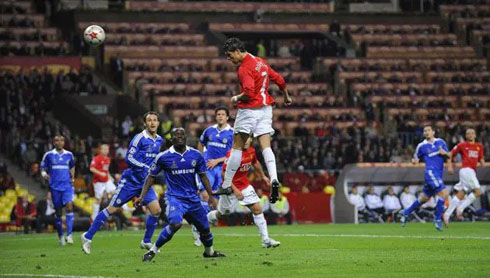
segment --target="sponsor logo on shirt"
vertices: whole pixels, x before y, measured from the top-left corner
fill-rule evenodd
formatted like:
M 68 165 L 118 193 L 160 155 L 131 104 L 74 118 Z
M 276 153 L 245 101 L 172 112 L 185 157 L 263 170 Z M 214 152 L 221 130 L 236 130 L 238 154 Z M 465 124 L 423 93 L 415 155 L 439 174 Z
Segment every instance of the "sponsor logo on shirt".
M 468 156 L 472 158 L 478 158 L 478 151 L 476 151 L 472 150 L 468 152 Z
M 428 154 L 429 157 L 433 157 L 439 155 L 440 154 L 439 151 L 436 151 Z
M 53 164 L 52 169 L 68 169 L 70 168 L 66 165 L 54 165 Z
M 196 173 L 194 168 L 191 169 L 185 169 L 173 170 L 171 171 L 173 175 L 191 174 L 192 174 Z
M 208 145 L 220 148 L 226 148 L 227 146 L 228 145 L 216 142 L 209 142 Z

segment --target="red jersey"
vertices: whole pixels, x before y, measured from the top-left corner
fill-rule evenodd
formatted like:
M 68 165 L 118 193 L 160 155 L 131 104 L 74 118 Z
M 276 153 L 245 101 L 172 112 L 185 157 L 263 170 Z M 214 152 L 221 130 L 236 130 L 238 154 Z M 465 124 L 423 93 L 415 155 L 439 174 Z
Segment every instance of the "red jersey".
M 462 142 L 456 145 L 451 151 L 452 157 L 460 153 L 462 157 L 462 168 L 473 168 L 476 172 L 478 161 L 483 158 L 483 147 L 481 143 Z
M 272 81 L 278 85 L 281 90 L 285 90 L 286 86 L 285 82 L 282 76 L 277 73 L 262 59 L 249 54 L 247 54 L 243 60 L 238 70 L 238 77 L 240 81 L 241 89 L 241 93 L 248 97 L 248 101 L 238 101 L 238 108 L 254 108 L 263 106 L 272 105 L 275 103 L 273 98 L 268 94 L 269 82 Z
M 109 173 L 110 159 L 109 157 L 105 157 L 101 154 L 95 156 L 92 161 L 90 165 L 90 168 L 94 168 L 98 170 L 98 171 L 105 172 L 106 176 L 105 177 L 97 174 L 93 174 L 93 183 L 102 182 L 107 182 L 109 179 Z
M 251 168 L 253 164 L 257 162 L 256 152 L 254 147 L 250 146 L 247 150 L 242 152 L 242 157 L 240 166 L 233 178 L 232 183 L 238 190 L 242 190 L 249 186 L 249 182 L 247 177 L 249 169 Z M 227 160 L 223 165 L 223 171 L 225 171 L 227 166 Z M 230 158 L 229 157 L 231 153 L 231 150 L 227 152 L 226 158 Z

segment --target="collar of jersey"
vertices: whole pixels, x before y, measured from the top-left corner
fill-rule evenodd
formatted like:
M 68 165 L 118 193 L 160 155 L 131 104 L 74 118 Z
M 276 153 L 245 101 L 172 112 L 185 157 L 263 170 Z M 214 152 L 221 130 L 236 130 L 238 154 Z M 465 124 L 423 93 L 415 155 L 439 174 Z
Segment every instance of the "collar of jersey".
M 220 132 L 226 130 L 231 130 L 232 128 L 228 123 L 225 127 L 225 129 L 224 127 L 221 131 L 220 129 L 219 131 L 218 124 L 216 124 L 212 126 Z
M 55 147 L 52 151 L 52 153 L 57 154 L 64 155 L 64 154 L 68 152 L 64 149 L 63 148 L 61 153 L 59 153 L 56 149 Z
M 185 152 L 181 154 L 182 153 L 177 152 L 174 147 L 175 146 L 171 146 L 169 149 L 170 154 L 171 153 L 175 153 L 180 155 L 184 155 L 186 152 L 190 150 L 190 149 L 187 145 L 186 148 Z
M 149 135 L 146 129 L 145 128 L 142 132 L 143 136 L 148 139 L 150 139 L 154 141 L 157 139 L 158 139 L 159 136 L 158 133 L 154 139 L 150 134 Z

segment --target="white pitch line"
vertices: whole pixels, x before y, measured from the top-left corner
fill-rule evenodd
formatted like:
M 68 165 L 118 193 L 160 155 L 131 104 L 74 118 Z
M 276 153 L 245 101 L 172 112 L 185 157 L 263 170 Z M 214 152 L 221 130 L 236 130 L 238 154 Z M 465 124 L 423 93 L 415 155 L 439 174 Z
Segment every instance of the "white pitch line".
M 465 240 L 490 240 L 490 236 L 449 236 L 417 235 L 386 235 L 364 234 L 325 234 L 303 233 L 276 233 L 271 235 L 275 236 L 290 237 L 337 237 L 360 238 L 388 238 L 411 239 L 430 239 Z M 12 237 L 7 239 L 7 241 L 17 241 L 40 240 L 58 240 L 54 237 Z M 231 237 L 257 237 L 259 236 L 254 234 L 234 233 L 214 233 L 213 232 L 214 236 Z M 129 234 L 122 236 L 119 234 L 115 234 L 103 233 L 105 234 L 100 234 L 95 238 L 105 238 L 124 237 L 128 236 L 135 237 L 142 237 L 142 234 Z M 180 233 L 173 236 L 188 237 L 188 235 Z
M 65 275 L 45 274 L 0 274 L 0 276 L 13 277 L 40 277 L 59 278 L 108 278 L 110 277 L 98 276 L 83 276 L 69 275 Z

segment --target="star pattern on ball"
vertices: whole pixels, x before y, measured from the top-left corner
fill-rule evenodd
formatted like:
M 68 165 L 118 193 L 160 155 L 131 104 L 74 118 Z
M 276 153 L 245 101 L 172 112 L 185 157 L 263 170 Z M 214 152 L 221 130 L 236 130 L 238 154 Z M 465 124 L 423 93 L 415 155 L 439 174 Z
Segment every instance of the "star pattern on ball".
M 97 33 L 95 32 L 93 32 L 89 34 L 92 39 L 96 39 L 97 37 Z

